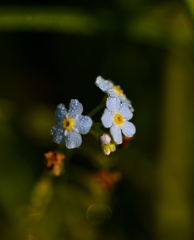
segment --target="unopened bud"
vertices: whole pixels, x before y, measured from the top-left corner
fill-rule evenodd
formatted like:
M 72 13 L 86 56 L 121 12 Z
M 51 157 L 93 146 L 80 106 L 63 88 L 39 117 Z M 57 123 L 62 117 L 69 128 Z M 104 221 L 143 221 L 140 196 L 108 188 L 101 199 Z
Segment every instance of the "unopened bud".
M 111 139 L 111 138 L 108 134 L 104 134 L 102 135 L 101 135 L 100 139 L 101 143 L 105 145 L 110 143 Z
M 111 152 L 111 150 L 109 144 L 103 145 L 102 143 L 102 149 L 105 155 L 109 155 Z
M 116 145 L 112 143 L 109 144 L 109 145 L 111 152 L 114 152 L 116 149 Z

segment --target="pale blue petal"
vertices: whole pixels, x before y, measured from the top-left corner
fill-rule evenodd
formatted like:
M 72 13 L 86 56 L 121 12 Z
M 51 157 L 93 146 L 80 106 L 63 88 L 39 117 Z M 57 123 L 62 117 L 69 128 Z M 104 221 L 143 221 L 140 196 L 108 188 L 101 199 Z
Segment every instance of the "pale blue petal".
M 77 128 L 79 132 L 79 133 L 83 134 L 87 134 L 89 132 L 92 125 L 92 121 L 90 117 L 88 116 L 80 116 L 76 124 L 76 127 L 74 128 Z
M 82 141 L 81 135 L 78 133 L 74 131 L 67 131 L 67 135 L 65 136 L 66 146 L 69 149 L 77 148 L 81 145 Z
M 136 131 L 136 129 L 133 123 L 126 121 L 122 124 L 122 131 L 124 135 L 128 137 L 132 137 L 135 133 Z
M 129 109 L 128 105 L 125 103 L 121 103 L 119 111 L 121 115 L 122 115 L 125 120 L 130 120 L 133 116 L 133 114 Z
M 110 132 L 115 142 L 119 144 L 120 143 L 122 143 L 122 136 L 120 127 L 116 126 L 118 125 L 114 125 L 110 128 Z
M 72 99 L 70 102 L 69 110 L 68 113 L 68 117 L 76 118 L 74 117 L 79 116 L 80 116 L 83 111 L 83 107 L 81 103 L 76 99 Z
M 113 87 L 114 85 L 111 81 L 107 80 L 105 80 L 100 76 L 99 75 L 96 79 L 95 85 L 96 84 L 103 92 L 107 92 L 108 90 L 109 89 Z
M 115 92 L 113 88 L 112 88 L 108 90 L 107 93 L 110 97 L 120 97 L 120 95 Z
M 134 109 L 132 105 L 130 100 L 127 98 L 125 94 L 122 94 L 124 95 L 120 97 L 121 102 L 126 103 L 128 106 L 131 112 L 134 112 Z
M 62 144 L 60 143 L 64 142 L 65 138 L 64 134 L 64 130 L 62 126 L 58 124 L 59 125 L 55 125 L 53 128 L 52 126 L 51 133 L 54 137 L 54 141 L 58 144 Z
M 134 112 L 134 110 L 133 106 L 129 103 L 128 102 L 128 106 L 131 112 Z
M 106 105 L 109 111 L 110 110 L 112 112 L 117 112 L 120 106 L 120 100 L 121 99 L 117 98 L 108 97 L 106 103 Z
M 57 107 L 57 109 L 55 113 L 55 118 L 58 122 L 62 122 L 65 118 L 65 116 L 67 112 L 67 111 L 64 105 L 63 104 L 59 104 Z
M 105 128 L 107 128 L 111 127 L 111 126 L 113 122 L 113 117 L 111 112 L 107 109 L 106 108 L 101 118 L 101 120 Z

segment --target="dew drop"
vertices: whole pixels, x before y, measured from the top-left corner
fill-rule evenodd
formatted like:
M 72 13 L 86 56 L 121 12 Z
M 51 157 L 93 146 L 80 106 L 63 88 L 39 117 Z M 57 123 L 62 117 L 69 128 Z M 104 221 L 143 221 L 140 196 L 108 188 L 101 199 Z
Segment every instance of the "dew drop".
M 88 221 L 93 225 L 99 225 L 107 223 L 111 218 L 112 216 L 112 210 L 108 205 L 104 204 L 93 204 L 89 206 L 86 212 L 86 216 Z

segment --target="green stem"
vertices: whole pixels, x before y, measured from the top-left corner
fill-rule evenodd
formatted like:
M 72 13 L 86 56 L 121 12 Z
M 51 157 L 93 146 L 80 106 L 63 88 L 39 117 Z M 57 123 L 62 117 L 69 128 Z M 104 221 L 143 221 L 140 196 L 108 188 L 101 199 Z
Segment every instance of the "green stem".
M 99 111 L 104 108 L 105 108 L 105 104 L 107 97 L 106 95 L 102 100 L 101 103 L 88 114 L 87 115 L 91 117 L 92 117 Z
M 90 117 L 94 116 L 95 114 L 103 108 L 104 107 L 100 105 L 98 106 L 94 109 L 88 114 Z
M 94 136 L 98 141 L 100 137 L 103 133 L 103 131 L 99 128 L 103 125 L 100 123 L 98 123 L 94 122 L 92 127 L 90 131 L 90 134 Z

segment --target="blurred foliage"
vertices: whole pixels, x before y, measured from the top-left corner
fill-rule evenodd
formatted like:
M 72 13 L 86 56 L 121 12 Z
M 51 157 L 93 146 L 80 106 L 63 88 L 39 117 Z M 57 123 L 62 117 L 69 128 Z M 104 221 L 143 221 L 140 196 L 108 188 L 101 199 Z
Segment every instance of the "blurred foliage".
M 0 144 L 1 148 L 0 187 L 0 231 L 2 240 L 24 239 L 45 240 L 57 239 L 80 240 L 106 239 L 117 240 L 153 240 L 193 239 L 193 206 L 194 196 L 193 192 L 194 154 L 193 146 L 194 118 L 193 104 L 194 70 L 194 35 L 193 31 L 194 11 L 194 4 L 192 0 L 173 1 L 133 0 L 123 0 L 91 2 L 92 1 L 69 1 L 44 4 L 40 2 L 35 5 L 28 6 L 21 2 L 16 5 L 0 5 L 0 48 L 1 54 L 0 77 L 1 81 L 0 96 Z M 57 146 L 53 141 L 50 130 L 55 123 L 54 112 L 58 103 L 68 104 L 71 98 L 78 98 L 83 103 L 85 115 L 101 102 L 103 95 L 94 85 L 95 78 L 99 75 L 111 80 L 122 87 L 136 109 L 132 120 L 137 129 L 137 134 L 126 149 L 120 149 L 108 156 L 104 156 L 98 143 L 89 135 L 83 137 L 83 145 L 77 150 L 67 151 L 63 145 Z M 44 152 L 58 150 L 66 155 L 64 173 L 59 177 L 55 177 L 44 167 Z M 107 175 L 99 180 L 94 176 L 102 170 L 120 171 L 121 177 L 119 182 L 111 182 Z M 113 184 L 111 188 L 106 188 L 107 184 Z

